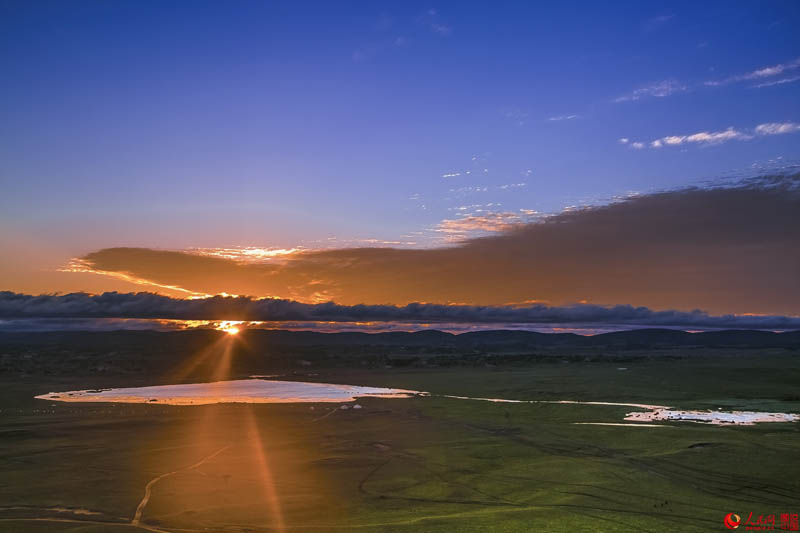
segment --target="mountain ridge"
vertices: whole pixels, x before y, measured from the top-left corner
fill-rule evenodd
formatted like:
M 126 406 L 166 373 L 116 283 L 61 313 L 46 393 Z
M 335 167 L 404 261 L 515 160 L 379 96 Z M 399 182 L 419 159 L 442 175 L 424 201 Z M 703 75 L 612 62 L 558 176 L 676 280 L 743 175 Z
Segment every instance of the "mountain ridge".
M 800 330 L 777 332 L 757 330 L 728 330 L 697 332 L 657 328 L 648 328 L 611 332 L 592 335 L 581 335 L 573 333 L 546 333 L 516 330 L 494 330 L 467 332 L 456 334 L 433 329 L 410 332 L 328 332 L 248 329 L 238 335 L 249 342 L 285 346 L 414 346 L 462 348 L 490 348 L 495 347 L 524 349 L 556 347 L 563 348 L 601 347 L 628 348 L 671 347 L 742 347 L 765 348 L 769 347 L 800 348 Z M 87 342 L 120 341 L 145 338 L 166 340 L 191 338 L 199 340 L 227 335 L 217 330 L 199 329 L 179 331 L 138 330 L 88 331 L 12 332 L 0 332 L 0 343 L 17 344 L 49 344 L 66 340 L 83 340 Z

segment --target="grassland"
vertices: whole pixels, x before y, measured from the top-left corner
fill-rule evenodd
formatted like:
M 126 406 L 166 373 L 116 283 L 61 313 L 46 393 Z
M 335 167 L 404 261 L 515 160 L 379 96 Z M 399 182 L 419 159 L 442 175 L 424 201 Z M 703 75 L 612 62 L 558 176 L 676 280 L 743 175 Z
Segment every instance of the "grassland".
M 356 368 L 339 365 L 315 366 L 301 378 L 287 371 L 283 378 L 406 388 L 431 392 L 433 396 L 408 399 L 361 399 L 362 409 L 337 409 L 338 405 L 217 405 L 200 407 L 118 404 L 69 404 L 35 400 L 32 396 L 50 391 L 150 383 L 151 375 L 78 375 L 7 374 L 0 388 L 0 530 L 7 531 L 401 531 L 724 531 L 723 515 L 800 513 L 800 424 L 724 427 L 668 422 L 667 427 L 643 428 L 579 425 L 574 422 L 620 422 L 630 407 L 494 403 L 443 398 L 439 394 L 518 399 L 602 401 L 663 404 L 684 408 L 716 408 L 800 412 L 800 356 L 754 350 L 687 358 L 651 357 L 586 361 L 558 359 L 510 365 L 443 368 Z M 137 526 L 131 524 L 149 483 L 158 477 Z

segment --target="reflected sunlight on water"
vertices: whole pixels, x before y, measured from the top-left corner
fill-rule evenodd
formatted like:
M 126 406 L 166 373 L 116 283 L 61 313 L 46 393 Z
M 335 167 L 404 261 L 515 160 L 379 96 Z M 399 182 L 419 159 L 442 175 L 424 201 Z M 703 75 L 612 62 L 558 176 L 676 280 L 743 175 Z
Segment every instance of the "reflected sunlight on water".
M 387 398 L 405 398 L 418 394 L 418 391 L 399 389 L 319 383 L 283 381 L 256 379 L 220 381 L 203 383 L 70 391 L 58 393 L 54 392 L 38 396 L 39 399 L 74 402 L 154 403 L 172 405 L 202 405 L 220 403 L 291 403 L 314 402 L 348 402 L 364 396 Z

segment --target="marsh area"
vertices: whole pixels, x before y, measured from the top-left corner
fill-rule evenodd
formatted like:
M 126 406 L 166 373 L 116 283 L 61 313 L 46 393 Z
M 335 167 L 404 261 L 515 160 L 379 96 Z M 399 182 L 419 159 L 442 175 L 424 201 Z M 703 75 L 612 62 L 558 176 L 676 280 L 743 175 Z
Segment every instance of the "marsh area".
M 690 350 L 616 349 L 593 353 L 569 349 L 524 359 L 482 354 L 465 351 L 460 366 L 398 365 L 392 354 L 420 353 L 420 349 L 340 346 L 259 347 L 254 340 L 231 357 L 230 380 L 242 381 L 253 375 L 276 376 L 263 381 L 301 382 L 326 388 L 331 384 L 430 393 L 402 398 L 358 397 L 357 401 L 168 405 L 164 403 L 64 402 L 46 398 L 53 391 L 104 391 L 211 383 L 220 360 L 214 353 L 195 366 L 204 355 L 185 333 L 162 336 L 118 334 L 105 340 L 83 336 L 80 342 L 51 337 L 1 349 L 25 370 L 6 371 L 0 379 L 0 412 L 4 482 L 0 487 L 0 529 L 8 531 L 263 531 L 576 531 L 628 532 L 678 527 L 683 531 L 718 530 L 727 512 L 769 514 L 796 509 L 800 490 L 800 423 L 714 424 L 669 420 L 628 422 L 627 415 L 669 405 L 671 410 L 800 414 L 800 360 L 792 350 L 750 349 Z M 442 358 L 440 348 L 429 347 L 433 357 Z M 347 399 L 354 389 L 340 390 Z

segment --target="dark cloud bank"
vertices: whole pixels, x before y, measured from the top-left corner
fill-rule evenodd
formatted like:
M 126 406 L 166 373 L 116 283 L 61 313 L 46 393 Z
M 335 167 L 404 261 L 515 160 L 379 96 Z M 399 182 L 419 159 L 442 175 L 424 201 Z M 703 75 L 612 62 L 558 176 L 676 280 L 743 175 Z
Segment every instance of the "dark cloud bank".
M 367 319 L 428 318 L 454 314 L 481 320 L 562 320 L 619 320 L 685 324 L 714 323 L 758 325 L 760 320 L 790 319 L 712 318 L 701 314 L 657 313 L 638 307 L 681 310 L 704 309 L 714 314 L 747 313 L 800 316 L 800 174 L 746 181 L 729 187 L 694 188 L 643 195 L 607 205 L 562 213 L 489 237 L 474 239 L 453 247 L 424 249 L 360 248 L 304 252 L 278 261 L 255 264 L 182 252 L 132 248 L 109 248 L 89 254 L 82 260 L 94 270 L 117 273 L 209 294 L 247 294 L 307 302 L 334 301 L 345 305 L 418 302 L 459 303 L 492 306 L 535 301 L 557 307 L 501 308 L 419 306 L 398 307 L 374 306 L 337 307 L 331 304 L 309 307 L 287 302 L 252 302 L 158 303 L 163 306 L 181 306 L 194 316 L 217 305 L 244 308 L 258 315 L 326 317 L 344 315 Z M 598 304 L 631 303 L 634 307 L 561 306 L 583 301 Z M 134 298 L 124 305 L 135 306 Z
M 111 318 L 229 320 L 360 322 L 375 321 L 418 323 L 446 323 L 588 324 L 603 324 L 700 329 L 726 328 L 783 330 L 800 329 L 800 317 L 735 315 L 714 316 L 704 312 L 656 311 L 647 308 L 622 305 L 607 307 L 586 304 L 556 307 L 541 305 L 523 307 L 444 305 L 414 303 L 405 306 L 371 305 L 344 306 L 333 303 L 309 304 L 286 300 L 218 296 L 206 299 L 185 300 L 149 293 L 105 293 L 97 296 L 81 293 L 33 296 L 0 291 L 0 317 L 8 319 L 33 318 Z

